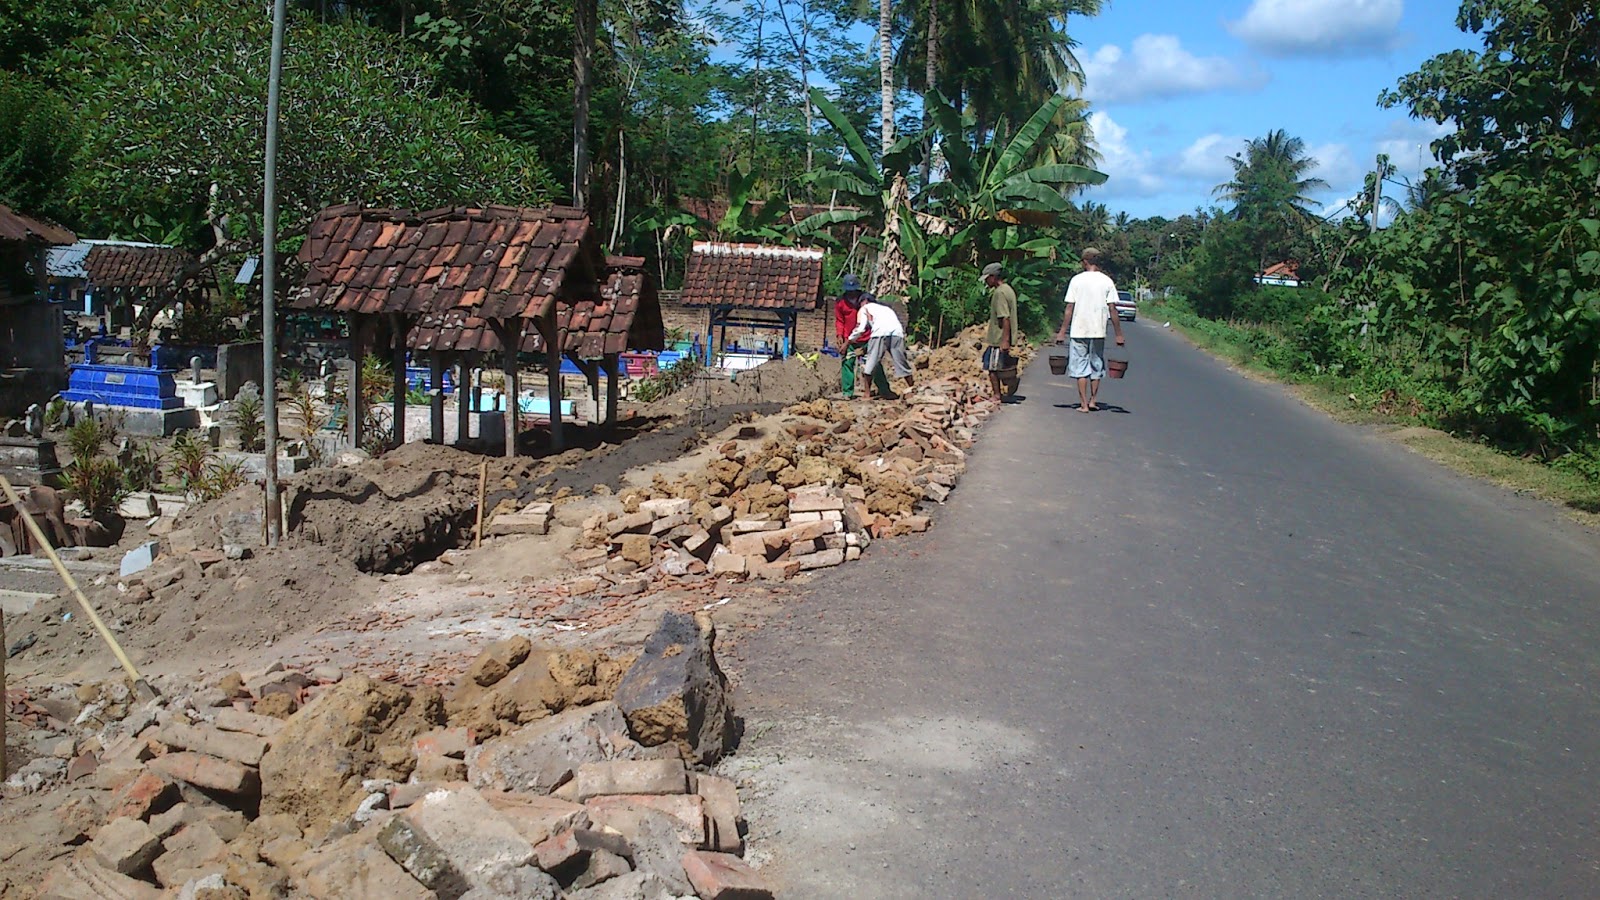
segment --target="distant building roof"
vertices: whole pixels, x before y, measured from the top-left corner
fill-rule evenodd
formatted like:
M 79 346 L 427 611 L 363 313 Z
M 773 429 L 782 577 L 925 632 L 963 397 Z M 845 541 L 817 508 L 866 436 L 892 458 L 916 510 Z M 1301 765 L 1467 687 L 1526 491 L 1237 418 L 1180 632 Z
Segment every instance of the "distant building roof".
M 53 248 L 47 256 L 47 272 L 51 278 L 86 279 L 92 287 L 104 289 L 157 289 L 170 286 L 196 258 L 188 251 L 168 245 L 139 242 L 110 240 L 81 240 L 68 246 Z
M 460 314 L 487 319 L 531 318 L 544 316 L 559 297 L 585 296 L 596 290 L 603 274 L 604 258 L 588 217 L 580 210 L 566 207 L 520 208 L 499 206 L 421 211 L 364 208 L 351 204 L 325 209 L 313 222 L 298 258 L 309 267 L 302 286 L 294 295 L 293 306 L 352 313 Z
M 51 245 L 61 245 L 70 244 L 76 241 L 76 236 L 68 229 L 50 222 L 21 214 L 0 203 L 0 240 L 36 242 Z
M 821 299 L 824 252 L 819 249 L 713 242 L 695 242 L 689 257 L 682 293 L 683 304 L 687 306 L 725 305 L 743 308 L 766 309 L 813 309 Z
M 1267 267 L 1260 275 L 1264 277 L 1270 277 L 1294 279 L 1298 280 L 1298 262 L 1293 260 L 1288 260 Z

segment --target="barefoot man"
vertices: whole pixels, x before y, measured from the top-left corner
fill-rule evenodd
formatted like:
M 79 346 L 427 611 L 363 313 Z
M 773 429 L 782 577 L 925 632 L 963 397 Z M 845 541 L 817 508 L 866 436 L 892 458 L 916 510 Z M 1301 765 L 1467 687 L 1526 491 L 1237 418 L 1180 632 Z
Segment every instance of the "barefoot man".
M 1080 400 L 1080 412 L 1087 413 L 1098 409 L 1096 399 L 1100 383 L 1106 371 L 1104 348 L 1107 320 L 1114 326 L 1116 344 L 1121 347 L 1125 342 L 1119 319 L 1111 305 L 1117 295 L 1114 281 L 1101 270 L 1102 253 L 1096 248 L 1085 248 L 1081 255 L 1084 271 L 1072 278 L 1066 296 L 1066 308 L 1063 322 L 1055 337 L 1057 344 L 1070 336 L 1068 376 L 1076 379 Z

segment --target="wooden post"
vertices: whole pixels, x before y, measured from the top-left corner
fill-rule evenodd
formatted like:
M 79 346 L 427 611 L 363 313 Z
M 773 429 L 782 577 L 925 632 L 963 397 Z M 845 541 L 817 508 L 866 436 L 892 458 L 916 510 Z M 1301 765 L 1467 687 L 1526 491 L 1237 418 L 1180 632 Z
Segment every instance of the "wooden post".
M 365 316 L 355 315 L 352 319 L 350 330 L 350 372 L 347 384 L 346 408 L 347 412 L 347 433 L 352 450 L 361 450 L 362 424 L 365 416 L 363 362 L 365 354 L 368 324 Z
M 4 696 L 6 680 L 5 675 L 5 663 L 8 647 L 4 625 L 4 613 L 0 610 L 0 783 L 9 777 L 6 760 L 6 719 L 9 705 L 4 701 Z
M 391 348 L 391 357 L 394 374 L 392 438 L 390 447 L 399 447 L 405 443 L 406 425 L 407 393 L 409 389 L 407 374 L 407 351 L 406 342 L 408 330 L 408 324 L 402 316 L 393 314 L 391 331 L 393 344 Z
M 504 456 L 510 458 L 516 456 L 520 422 L 520 383 L 518 357 L 522 332 L 522 319 L 512 319 L 506 329 L 506 337 L 502 343 L 504 348 L 505 402 L 504 422 L 505 442 Z
M 558 335 L 553 306 L 549 316 L 540 320 L 546 349 L 547 377 L 551 449 L 553 453 L 560 453 L 564 448 L 564 436 L 561 410 L 562 388 L 560 371 L 562 358 L 561 351 L 561 335 Z
M 456 385 L 457 392 L 458 444 L 463 444 L 469 439 L 471 402 L 474 396 L 472 381 L 473 360 L 466 356 L 458 354 L 459 364 Z
M 618 354 L 613 353 L 604 355 L 604 364 L 607 376 L 605 424 L 608 431 L 615 429 L 617 421 L 618 389 L 618 380 L 620 365 L 620 359 Z
M 429 353 L 430 421 L 430 440 L 436 445 L 444 444 L 445 427 L 443 379 L 445 369 L 442 351 L 434 350 Z

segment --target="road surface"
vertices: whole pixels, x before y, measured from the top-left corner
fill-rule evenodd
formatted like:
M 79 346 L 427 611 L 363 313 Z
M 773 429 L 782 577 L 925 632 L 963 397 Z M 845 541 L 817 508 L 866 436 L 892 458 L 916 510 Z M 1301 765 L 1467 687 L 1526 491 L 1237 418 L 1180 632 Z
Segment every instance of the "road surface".
M 756 854 L 792 898 L 1155 897 L 1600 897 L 1600 540 L 1551 506 L 1453 474 L 1367 429 L 1335 423 L 1274 387 L 1234 373 L 1151 322 L 1129 328 L 1129 378 L 1106 383 L 1099 414 L 1077 413 L 1075 390 L 1038 359 L 1023 381 L 1024 402 L 1002 409 L 986 428 L 966 475 L 928 535 L 877 545 L 861 563 L 828 572 L 792 602 L 794 615 L 745 640 L 741 690 L 747 737 L 732 766 L 755 787 L 747 804 Z

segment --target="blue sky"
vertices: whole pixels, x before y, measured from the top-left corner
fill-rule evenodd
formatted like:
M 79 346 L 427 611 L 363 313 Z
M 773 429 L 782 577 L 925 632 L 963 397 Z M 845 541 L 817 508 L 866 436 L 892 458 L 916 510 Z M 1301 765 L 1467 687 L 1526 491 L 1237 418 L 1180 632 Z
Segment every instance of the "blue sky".
M 1476 38 L 1455 29 L 1456 2 L 1444 0 L 1112 0 L 1100 17 L 1072 20 L 1071 28 L 1087 78 L 1086 96 L 1094 103 L 1093 122 L 1109 181 L 1083 196 L 1136 217 L 1179 215 L 1213 203 L 1211 189 L 1230 175 L 1227 157 L 1241 148 L 1244 141 L 1279 127 L 1304 140 L 1329 188 L 1315 196 L 1329 214 L 1357 192 L 1377 153 L 1388 152 L 1402 179 L 1413 177 L 1431 162 L 1426 145 L 1442 132 L 1438 125 L 1409 119 L 1403 108 L 1384 110 L 1377 105 L 1378 94 L 1433 55 L 1453 49 L 1478 47 Z

